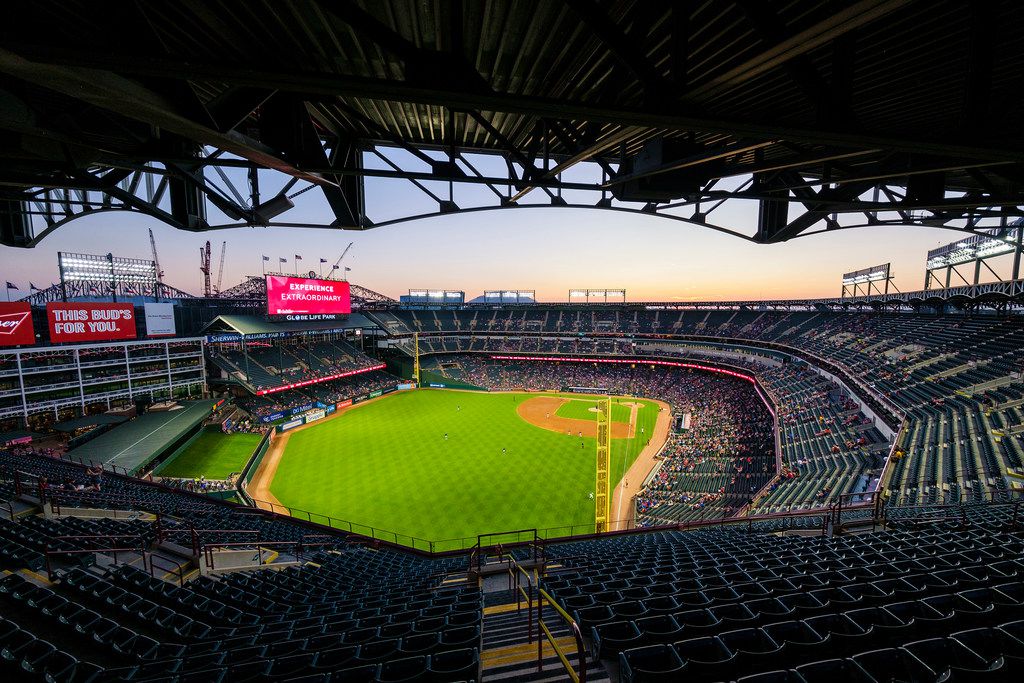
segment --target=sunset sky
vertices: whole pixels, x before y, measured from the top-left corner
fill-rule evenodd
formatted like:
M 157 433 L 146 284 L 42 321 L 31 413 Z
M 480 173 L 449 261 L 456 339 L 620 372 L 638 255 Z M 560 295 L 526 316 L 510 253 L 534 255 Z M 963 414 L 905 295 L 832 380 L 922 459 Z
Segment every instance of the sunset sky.
M 923 288 L 926 251 L 957 239 L 955 232 L 919 227 L 860 228 L 796 239 L 779 245 L 759 245 L 697 225 L 621 212 L 563 208 L 529 207 L 434 217 L 360 232 L 321 229 L 247 228 L 199 233 L 180 232 L 146 216 L 121 212 L 102 213 L 68 223 L 30 250 L 0 247 L 1 279 L 14 282 L 27 293 L 29 281 L 42 288 L 57 280 L 56 254 L 59 250 L 143 258 L 150 258 L 147 228 L 153 227 L 166 282 L 189 292 L 200 293 L 199 249 L 208 238 L 212 243 L 215 272 L 222 240 L 228 241 L 224 288 L 238 283 L 245 275 L 261 273 L 261 255 L 272 257 L 267 269 L 277 266 L 279 257 L 287 257 L 290 272 L 294 253 L 303 256 L 300 271 L 317 270 L 319 258 L 328 259 L 325 273 L 350 241 L 355 243 L 346 261 L 353 282 L 395 297 L 412 288 L 462 289 L 470 299 L 486 289 L 535 289 L 541 301 L 565 301 L 569 288 L 626 288 L 628 300 L 721 300 L 839 296 L 842 273 L 892 261 L 896 287 L 905 292 Z M 429 211 L 435 205 L 405 183 L 372 179 L 367 186 L 368 215 L 377 220 Z M 715 220 L 749 233 L 756 219 L 756 204 L 738 201 L 715 212 Z M 296 199 L 297 206 L 279 220 L 328 221 L 323 202 L 314 190 Z M 1008 278 L 1008 267 L 996 261 L 994 268 Z

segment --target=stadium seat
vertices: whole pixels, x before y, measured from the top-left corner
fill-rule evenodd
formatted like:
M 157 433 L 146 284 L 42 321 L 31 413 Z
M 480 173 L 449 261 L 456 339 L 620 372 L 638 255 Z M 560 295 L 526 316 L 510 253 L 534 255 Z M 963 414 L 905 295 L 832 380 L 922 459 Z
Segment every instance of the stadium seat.
M 447 650 L 431 655 L 429 659 L 429 677 L 435 682 L 479 679 L 480 661 L 478 651 L 475 647 L 457 650 Z
M 899 648 L 887 648 L 857 654 L 851 658 L 876 681 L 904 681 L 909 682 L 931 680 L 937 675 L 907 650 Z
M 685 663 L 687 675 L 703 680 L 730 680 L 735 677 L 736 669 L 736 657 L 718 636 L 704 636 L 676 642 L 673 646 L 680 659 Z
M 402 681 L 415 681 L 425 679 L 428 673 L 428 657 L 423 655 L 397 659 L 390 659 L 381 663 L 377 680 L 383 683 L 396 683 Z
M 830 659 L 794 667 L 796 672 L 806 683 L 876 683 L 874 679 L 852 659 Z
M 727 649 L 736 656 L 732 664 L 732 678 L 769 669 L 783 654 L 783 646 L 775 641 L 765 630 L 751 628 L 725 632 L 718 635 L 720 639 Z
M 991 662 L 987 661 L 957 640 L 952 638 L 934 638 L 905 644 L 905 649 L 926 665 L 932 671 L 938 675 L 951 677 L 956 680 L 995 680 L 1003 678 L 1005 664 L 1001 658 Z
M 592 629 L 592 637 L 594 645 L 595 655 L 599 658 L 608 658 L 616 656 L 621 651 L 639 646 L 643 639 L 637 625 L 630 621 L 604 623 Z
M 658 614 L 660 615 L 641 618 L 634 622 L 644 643 L 649 644 L 670 643 L 682 639 L 685 629 L 669 614 Z
M 684 675 L 685 667 L 684 663 L 672 646 L 666 645 L 653 645 L 624 651 L 619 656 L 621 677 L 624 683 L 648 683 L 678 681 Z

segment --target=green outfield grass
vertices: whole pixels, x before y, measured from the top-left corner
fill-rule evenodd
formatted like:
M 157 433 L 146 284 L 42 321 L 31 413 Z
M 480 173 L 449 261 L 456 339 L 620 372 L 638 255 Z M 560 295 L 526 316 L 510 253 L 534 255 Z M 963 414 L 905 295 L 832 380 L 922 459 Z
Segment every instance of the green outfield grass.
M 559 406 L 555 414 L 560 417 L 574 419 L 597 420 L 597 413 L 591 410 L 597 406 L 597 399 L 574 399 Z M 612 402 L 611 418 L 612 422 L 629 423 L 631 408 L 621 404 L 627 402 L 633 402 L 633 399 L 614 398 Z
M 204 475 L 207 479 L 224 479 L 230 474 L 240 471 L 259 444 L 261 436 L 257 434 L 225 434 L 217 430 L 208 430 L 200 434 L 186 449 L 156 472 L 160 476 L 182 478 L 196 478 Z
M 514 529 L 594 524 L 594 501 L 588 497 L 595 484 L 595 439 L 570 436 L 536 427 L 522 420 L 515 411 L 518 404 L 536 394 L 483 393 L 434 390 L 400 392 L 356 408 L 316 426 L 291 435 L 270 490 L 284 505 L 418 538 L 439 541 Z M 659 407 L 650 401 L 641 401 L 636 438 L 613 440 L 612 470 L 615 483 L 653 434 Z

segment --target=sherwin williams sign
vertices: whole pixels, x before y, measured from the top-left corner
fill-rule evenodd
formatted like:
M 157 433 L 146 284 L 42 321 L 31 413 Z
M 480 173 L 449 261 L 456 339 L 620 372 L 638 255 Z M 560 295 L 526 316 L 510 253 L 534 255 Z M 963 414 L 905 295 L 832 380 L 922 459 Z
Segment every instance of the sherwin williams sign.
M 30 305 L 26 302 L 0 302 L 0 346 L 30 345 L 35 343 L 35 338 Z
M 55 343 L 135 339 L 137 335 L 134 308 L 132 304 L 105 303 L 74 303 L 52 302 L 47 304 L 47 312 L 50 340 Z

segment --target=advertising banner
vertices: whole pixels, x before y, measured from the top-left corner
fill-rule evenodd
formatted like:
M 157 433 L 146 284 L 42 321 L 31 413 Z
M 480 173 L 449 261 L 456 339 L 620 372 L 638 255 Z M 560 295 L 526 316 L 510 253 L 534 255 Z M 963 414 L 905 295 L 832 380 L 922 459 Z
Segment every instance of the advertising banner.
M 406 390 L 413 389 L 415 385 L 412 383 L 401 383 L 395 386 L 397 390 Z
M 382 390 L 376 390 L 368 394 L 368 398 L 374 398 L 378 397 L 382 395 Z
M 35 337 L 30 304 L 26 302 L 0 302 L 0 347 L 20 345 L 30 345 L 35 343 Z
M 427 385 L 431 388 L 446 388 L 447 385 L 442 383 L 434 383 L 432 382 Z
M 325 411 L 327 415 L 334 413 L 336 409 L 335 405 L 330 405 L 325 408 Z
M 265 423 L 273 422 L 280 419 L 284 418 L 285 414 L 282 412 L 277 412 L 263 417 L 262 416 L 261 421 Z
M 326 414 L 324 410 L 318 409 L 305 413 L 304 418 L 306 423 L 313 422 L 324 418 Z
M 386 387 L 380 391 L 381 395 L 386 394 L 393 392 L 397 390 L 397 387 Z
M 353 401 L 350 399 L 339 401 L 336 405 L 337 409 L 341 409 L 352 405 Z
M 50 339 L 53 343 L 103 341 L 112 340 L 127 340 L 137 338 L 134 308 L 133 304 L 111 303 L 75 303 L 51 302 L 46 305 Z
M 367 400 L 368 396 L 364 395 L 362 396 L 354 397 L 351 401 L 352 404 L 357 404 L 366 400 Z
M 299 418 L 284 423 L 278 426 L 278 430 L 281 432 L 300 426 L 304 423 L 303 419 Z
M 174 305 L 170 303 L 144 303 L 146 330 L 147 337 L 157 337 L 174 336 L 176 333 L 176 328 L 174 316 Z
M 267 315 L 323 315 L 328 316 L 349 314 L 351 310 L 349 283 L 345 281 L 327 280 L 281 276 L 267 276 L 266 284 L 267 296 Z
M 332 380 L 365 373 L 386 368 L 386 364 L 380 363 L 372 366 L 355 370 L 351 370 L 322 377 L 297 382 L 257 391 L 257 395 L 264 395 L 271 394 L 291 389 L 299 388 Z

